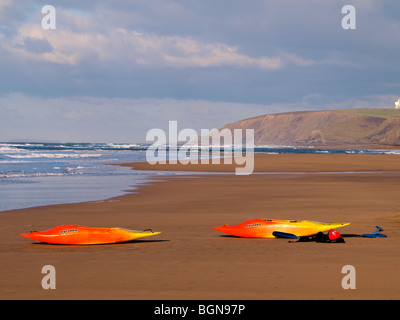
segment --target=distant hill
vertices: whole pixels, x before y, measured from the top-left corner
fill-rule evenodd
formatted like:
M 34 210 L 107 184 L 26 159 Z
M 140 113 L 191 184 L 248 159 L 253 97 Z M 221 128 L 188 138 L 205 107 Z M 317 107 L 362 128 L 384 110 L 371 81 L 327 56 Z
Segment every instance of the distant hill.
M 378 146 L 400 146 L 400 110 L 392 109 L 347 109 L 345 110 L 311 111 L 282 113 L 265 115 L 247 119 L 225 125 L 224 128 L 233 129 L 255 129 L 255 144 L 260 145 L 290 145 L 313 146 L 349 146 L 353 145 Z

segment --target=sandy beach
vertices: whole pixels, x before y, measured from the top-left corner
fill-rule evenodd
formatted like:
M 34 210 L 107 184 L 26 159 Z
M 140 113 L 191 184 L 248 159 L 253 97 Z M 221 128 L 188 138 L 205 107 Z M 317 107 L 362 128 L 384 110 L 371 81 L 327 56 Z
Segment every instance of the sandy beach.
M 246 176 L 237 176 L 233 174 L 168 176 L 160 175 L 127 195 L 102 201 L 41 207 L 0 213 L 0 299 L 237 299 L 241 300 L 292 299 L 400 299 L 400 200 L 399 196 L 400 176 L 400 161 L 397 155 L 281 155 L 256 155 L 254 172 L 273 172 L 277 174 L 254 174 Z M 337 231 L 345 233 L 368 233 L 374 231 L 376 225 L 383 228 L 388 239 L 348 238 L 344 244 L 309 243 L 290 243 L 284 239 L 247 239 L 225 236 L 210 227 L 226 224 L 236 224 L 253 218 L 312 220 L 327 222 L 340 221 L 352 224 Z M 150 228 L 163 234 L 130 243 L 95 246 L 58 246 L 38 243 L 19 236 L 32 230 L 45 230 L 61 224 L 77 224 L 96 227 L 120 227 L 139 230 Z M 137 170 L 178 170 L 212 172 L 233 172 L 235 165 L 163 165 L 151 166 L 146 163 L 125 164 Z M 43 290 L 41 268 L 45 265 L 53 265 L 56 269 L 57 289 Z M 346 265 L 353 265 L 356 271 L 356 289 L 343 290 L 341 283 L 343 276 L 342 267 Z

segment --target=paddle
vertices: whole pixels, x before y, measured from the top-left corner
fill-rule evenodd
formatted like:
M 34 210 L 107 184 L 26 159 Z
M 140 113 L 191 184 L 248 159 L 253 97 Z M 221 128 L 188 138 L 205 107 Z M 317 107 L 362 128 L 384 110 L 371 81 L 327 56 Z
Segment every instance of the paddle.
M 288 233 L 283 232 L 275 231 L 271 234 L 277 238 L 282 238 L 295 239 L 299 239 L 301 238 L 293 234 L 289 233 Z
M 380 233 L 384 230 L 378 226 L 376 226 L 377 230 L 377 231 L 374 232 L 369 234 L 341 234 L 341 237 L 360 237 L 377 238 L 387 238 L 387 235 L 382 234 Z

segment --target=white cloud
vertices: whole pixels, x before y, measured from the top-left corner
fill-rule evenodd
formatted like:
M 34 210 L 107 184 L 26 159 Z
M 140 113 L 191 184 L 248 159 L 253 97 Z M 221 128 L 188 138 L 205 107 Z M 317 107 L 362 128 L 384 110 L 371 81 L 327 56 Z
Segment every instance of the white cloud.
M 85 16 L 61 11 L 58 15 L 62 18 L 63 27 L 60 27 L 56 30 L 43 30 L 39 24 L 28 24 L 20 26 L 17 33 L 11 39 L 1 38 L 0 44 L 11 53 L 26 59 L 76 66 L 86 59 L 95 59 L 100 63 L 123 63 L 132 67 L 138 65 L 156 67 L 187 68 L 217 67 L 228 66 L 242 68 L 257 68 L 265 70 L 273 70 L 282 68 L 289 63 L 302 66 L 310 65 L 314 62 L 290 53 L 282 53 L 282 55 L 254 57 L 241 53 L 239 47 L 219 42 L 208 42 L 197 40 L 193 38 L 173 35 L 162 35 L 128 30 L 124 28 L 108 28 L 104 30 L 99 30 L 91 16 Z M 30 50 L 32 44 L 36 44 L 36 50 Z

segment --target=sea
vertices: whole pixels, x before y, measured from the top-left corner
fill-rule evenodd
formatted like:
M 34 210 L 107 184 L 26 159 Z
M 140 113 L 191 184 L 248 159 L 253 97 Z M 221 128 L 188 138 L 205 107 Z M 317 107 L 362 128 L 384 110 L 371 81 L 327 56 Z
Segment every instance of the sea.
M 140 162 L 146 161 L 146 154 L 149 144 L 133 143 L 51 143 L 29 142 L 0 142 L 0 211 L 20 209 L 48 205 L 96 201 L 100 201 L 123 195 L 136 189 L 152 177 L 163 175 L 183 174 L 174 172 L 140 171 L 112 164 Z M 358 149 L 341 149 L 305 148 L 289 146 L 254 146 L 254 152 L 276 154 L 284 153 L 303 154 L 400 154 L 400 150 Z M 168 152 L 168 145 L 164 148 Z M 194 174 L 187 171 L 185 174 Z

